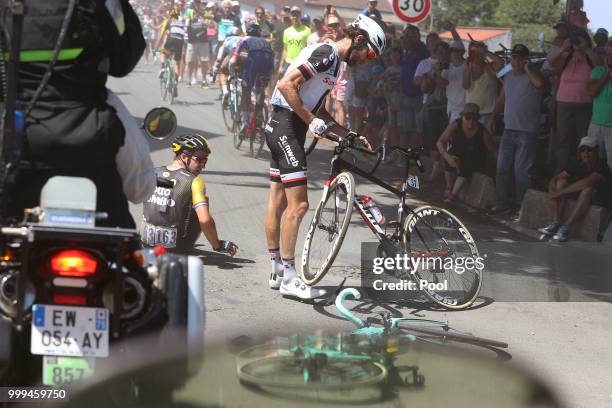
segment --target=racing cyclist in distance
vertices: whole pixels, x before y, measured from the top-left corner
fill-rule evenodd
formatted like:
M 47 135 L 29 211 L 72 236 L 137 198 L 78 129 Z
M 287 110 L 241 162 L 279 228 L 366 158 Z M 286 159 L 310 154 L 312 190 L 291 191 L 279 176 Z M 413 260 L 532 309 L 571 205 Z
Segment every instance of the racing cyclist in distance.
M 187 34 L 186 23 L 180 15 L 178 9 L 174 9 L 169 12 L 168 16 L 163 22 L 159 38 L 156 49 L 163 43 L 161 51 L 160 60 L 163 65 L 166 58 L 172 56 L 175 62 L 174 66 L 175 76 L 175 80 L 178 82 L 182 68 L 186 38 Z M 163 73 L 163 69 L 159 75 L 160 79 Z
M 279 289 L 282 296 L 291 296 L 303 299 L 312 299 L 324 295 L 325 291 L 307 286 L 297 275 L 294 259 L 295 247 L 300 224 L 309 207 L 307 192 L 307 164 L 304 150 L 305 136 L 308 129 L 316 135 L 324 134 L 327 129 L 326 123 L 333 120 L 324 107 L 325 98 L 338 80 L 341 62 L 345 61 L 349 67 L 362 64 L 381 55 L 386 45 L 385 32 L 379 23 L 364 15 L 360 15 L 346 29 L 346 37 L 336 42 L 314 44 L 303 49 L 288 68 L 286 73 L 278 82 L 270 101 L 274 111 L 266 128 L 266 142 L 271 152 L 269 200 L 265 220 L 266 237 L 272 265 L 269 284 L 272 289 Z M 336 124 L 333 130 L 341 136 L 347 135 L 347 130 Z
M 172 143 L 172 151 L 176 154 L 173 162 L 167 166 L 162 166 L 155 169 L 157 177 L 173 182 L 173 188 L 157 187 L 154 193 L 143 205 L 142 241 L 145 245 L 150 246 L 162 245 L 171 252 L 186 254 L 193 253 L 195 243 L 202 232 L 215 251 L 227 253 L 231 256 L 235 256 L 238 246 L 232 242 L 219 239 L 215 223 L 209 211 L 209 202 L 204 181 L 199 175 L 204 168 L 211 152 L 210 146 L 206 138 L 199 133 L 178 136 Z
M 219 83 L 222 93 L 223 108 L 227 109 L 229 105 L 229 93 L 227 87 L 227 81 L 229 74 L 229 64 L 232 53 L 241 39 L 239 28 L 234 26 L 229 29 L 229 34 L 225 39 L 222 45 L 220 46 L 213 71 L 213 77 L 219 76 Z
M 256 91 L 264 93 L 273 70 L 274 66 L 274 55 L 270 45 L 265 39 L 260 38 L 261 28 L 258 23 L 253 21 L 248 23 L 246 29 L 247 37 L 242 38 L 237 45 L 230 61 L 230 66 L 242 67 L 241 71 L 242 81 L 242 95 L 247 96 L 241 98 L 242 125 L 240 133 L 241 137 L 244 137 L 244 133 L 249 121 L 250 115 L 250 95 L 254 85 L 258 87 Z M 265 82 L 261 81 L 265 78 Z

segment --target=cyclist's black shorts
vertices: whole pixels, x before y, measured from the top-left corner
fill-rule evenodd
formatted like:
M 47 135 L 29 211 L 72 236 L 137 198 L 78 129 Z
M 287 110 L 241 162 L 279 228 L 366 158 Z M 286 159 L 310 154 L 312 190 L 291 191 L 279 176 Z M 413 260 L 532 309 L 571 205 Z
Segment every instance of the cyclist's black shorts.
M 174 60 L 178 63 L 180 63 L 184 45 L 184 40 L 179 37 L 176 37 L 169 35 L 166 39 L 164 46 L 164 48 L 168 53 L 172 55 Z
M 274 110 L 265 130 L 267 147 L 271 150 L 270 173 L 270 180 L 273 182 L 282 182 L 285 187 L 293 187 L 307 184 L 307 168 L 306 157 L 304 149 L 306 134 L 308 127 L 297 114 L 292 111 L 278 106 L 274 106 Z

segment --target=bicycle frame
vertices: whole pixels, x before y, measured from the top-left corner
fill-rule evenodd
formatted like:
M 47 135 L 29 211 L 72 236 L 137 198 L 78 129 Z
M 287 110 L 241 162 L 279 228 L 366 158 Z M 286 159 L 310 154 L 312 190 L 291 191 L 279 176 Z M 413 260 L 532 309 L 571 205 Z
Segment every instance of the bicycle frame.
M 264 102 L 266 85 L 266 79 L 269 80 L 269 77 L 263 77 L 257 76 L 255 80 L 255 84 L 252 90 L 251 89 L 251 93 L 255 92 L 255 104 L 249 116 L 249 122 L 246 129 L 246 135 L 249 139 L 255 137 L 255 131 L 258 127 L 257 118 L 258 113 L 262 106 Z M 251 99 L 248 102 L 250 108 L 252 104 Z M 266 124 L 261 124 L 263 129 L 263 127 Z
M 344 150 L 336 146 L 331 163 L 330 177 L 326 180 L 321 202 L 326 202 L 329 186 L 335 177 L 343 171 L 347 171 L 358 175 L 385 189 L 397 196 L 399 200 L 397 214 L 398 227 L 403 225 L 408 213 L 414 213 L 411 208 L 406 205 L 406 200 L 409 185 L 408 180 L 410 173 L 410 164 L 411 160 L 407 158 L 407 163 L 405 168 L 404 181 L 401 189 L 397 189 L 374 175 L 373 174 L 378 166 L 378 162 L 371 171 L 367 172 L 346 161 L 340 155 Z M 388 238 L 381 226 L 374 218 L 370 212 L 365 209 L 360 197 L 357 195 L 353 199 L 353 205 L 372 232 L 385 247 L 389 251 L 393 252 L 395 247 L 392 239 Z

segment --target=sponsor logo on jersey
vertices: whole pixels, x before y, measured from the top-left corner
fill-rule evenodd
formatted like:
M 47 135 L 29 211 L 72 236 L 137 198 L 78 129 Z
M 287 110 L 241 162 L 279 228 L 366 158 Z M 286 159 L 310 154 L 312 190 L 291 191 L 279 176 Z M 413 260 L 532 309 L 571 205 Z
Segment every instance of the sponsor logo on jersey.
M 330 86 L 334 86 L 335 85 L 335 81 L 330 77 L 325 77 L 323 80 L 324 83 Z
M 176 203 L 170 196 L 171 192 L 171 189 L 161 187 L 157 186 L 153 194 L 149 199 L 148 202 L 161 206 L 165 206 L 174 207 Z

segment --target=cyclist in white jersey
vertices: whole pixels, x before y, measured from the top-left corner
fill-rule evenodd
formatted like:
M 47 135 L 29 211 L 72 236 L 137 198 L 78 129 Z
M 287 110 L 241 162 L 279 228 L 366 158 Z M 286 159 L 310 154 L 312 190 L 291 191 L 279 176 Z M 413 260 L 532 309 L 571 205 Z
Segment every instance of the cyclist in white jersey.
M 334 86 L 339 76 L 341 62 L 345 61 L 350 66 L 364 63 L 379 56 L 385 48 L 386 42 L 384 30 L 379 23 L 364 15 L 359 15 L 355 21 L 346 28 L 346 38 L 334 43 L 324 43 L 314 44 L 302 50 L 278 82 L 270 101 L 273 106 L 273 113 L 266 127 L 266 142 L 272 154 L 270 166 L 270 191 L 265 223 L 267 242 L 272 263 L 272 270 L 269 282 L 270 288 L 279 289 L 282 295 L 310 299 L 322 296 L 326 291 L 306 286 L 298 277 L 295 269 L 294 254 L 300 223 L 308 208 L 306 165 L 304 146 L 307 129 L 319 136 L 327 130 L 326 124 L 333 119 L 324 109 L 324 99 Z M 345 134 L 347 129 L 340 128 L 338 133 Z

